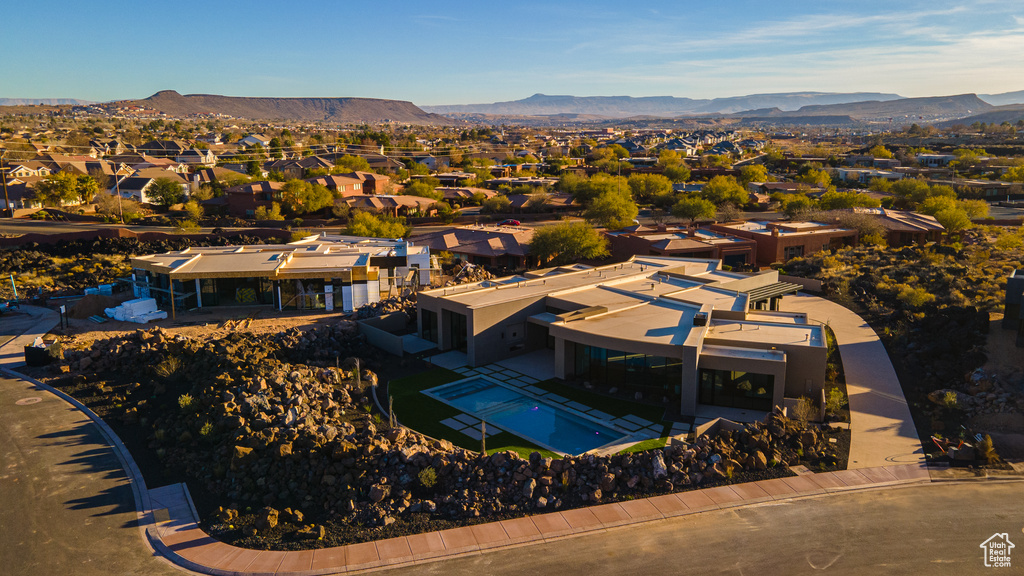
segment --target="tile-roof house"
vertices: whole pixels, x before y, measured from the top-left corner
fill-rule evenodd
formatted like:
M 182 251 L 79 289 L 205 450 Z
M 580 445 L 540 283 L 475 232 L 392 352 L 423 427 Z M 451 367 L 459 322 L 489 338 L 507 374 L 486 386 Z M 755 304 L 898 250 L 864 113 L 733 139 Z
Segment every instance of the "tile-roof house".
M 280 202 L 281 198 L 281 192 L 285 184 L 284 182 L 259 181 L 226 189 L 223 202 L 229 214 L 244 217 L 251 217 L 255 215 L 256 208 L 261 207 L 270 208 L 275 201 Z
M 411 238 L 416 244 L 429 246 L 432 251 L 446 251 L 473 264 L 514 269 L 525 269 L 529 263 L 529 243 L 533 235 L 533 229 L 507 226 L 489 226 L 477 225 L 451 228 Z
M 340 176 L 361 180 L 362 184 L 361 189 L 363 194 L 386 194 L 391 183 L 391 179 L 389 176 L 378 174 L 371 172 L 354 171 L 349 173 L 341 174 Z
M 320 176 L 304 179 L 309 183 L 322 185 L 334 192 L 336 196 L 346 197 L 350 196 L 368 194 L 364 189 L 364 182 L 359 179 L 350 177 L 349 175 L 335 175 L 330 175 Z
M 175 160 L 180 163 L 192 165 L 199 165 L 210 166 L 216 163 L 216 157 L 212 151 L 200 149 L 188 149 L 176 156 Z
M 183 152 L 188 149 L 188 145 L 182 142 L 174 140 L 153 140 L 137 147 L 137 151 L 157 157 L 168 158 L 175 158 Z
M 264 164 L 264 169 L 268 171 L 279 171 L 285 175 L 288 179 L 303 179 L 310 170 L 330 170 L 334 168 L 334 164 L 327 160 L 318 156 L 310 156 L 306 158 L 273 160 Z

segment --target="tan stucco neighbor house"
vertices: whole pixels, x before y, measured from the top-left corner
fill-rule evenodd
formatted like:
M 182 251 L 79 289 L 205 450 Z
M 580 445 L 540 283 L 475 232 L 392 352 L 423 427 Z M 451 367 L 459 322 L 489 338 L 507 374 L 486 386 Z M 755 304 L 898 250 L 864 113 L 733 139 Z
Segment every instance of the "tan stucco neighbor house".
M 747 276 L 723 271 L 719 260 L 637 256 L 623 263 L 593 268 L 574 266 L 420 292 L 418 296 L 419 336 L 436 343 L 440 350 L 462 350 L 470 366 L 479 366 L 537 350 L 552 349 L 555 375 L 560 379 L 585 381 L 599 388 L 638 393 L 643 400 L 664 402 L 684 416 L 696 414 L 698 404 L 768 411 L 805 395 L 820 402 L 824 385 L 827 352 L 823 326 L 809 322 L 805 315 L 777 311 L 782 294 L 795 292 L 795 285 L 779 282 L 775 270 Z

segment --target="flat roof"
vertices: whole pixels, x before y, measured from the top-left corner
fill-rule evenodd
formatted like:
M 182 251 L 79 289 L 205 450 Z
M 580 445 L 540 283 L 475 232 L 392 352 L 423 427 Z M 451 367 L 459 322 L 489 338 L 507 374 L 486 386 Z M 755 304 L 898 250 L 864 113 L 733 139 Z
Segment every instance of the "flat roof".
M 715 345 L 705 345 L 701 347 L 701 356 L 709 356 L 735 358 L 767 360 L 772 361 L 785 361 L 785 352 L 781 350 L 770 350 L 743 348 Z
M 824 346 L 823 332 L 821 326 L 802 324 L 780 324 L 751 321 L 725 320 L 711 320 L 706 334 L 707 338 L 739 342 L 750 342 L 768 345 L 798 345 L 816 347 Z
M 702 331 L 703 327 L 694 327 L 693 320 L 700 307 L 684 303 L 661 299 L 641 304 L 631 308 L 588 317 L 580 320 L 553 324 L 552 330 L 562 330 L 639 343 L 675 346 L 683 346 L 695 330 Z

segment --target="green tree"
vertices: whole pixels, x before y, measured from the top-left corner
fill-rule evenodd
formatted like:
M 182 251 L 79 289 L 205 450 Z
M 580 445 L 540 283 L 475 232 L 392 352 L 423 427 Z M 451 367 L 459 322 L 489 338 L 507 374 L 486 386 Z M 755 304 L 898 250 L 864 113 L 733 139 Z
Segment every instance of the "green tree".
M 34 194 L 35 198 L 45 206 L 57 207 L 78 202 L 81 198 L 78 191 L 78 178 L 70 173 L 62 172 L 57 172 L 36 183 Z
M 188 218 L 193 221 L 197 222 L 201 221 L 204 216 L 204 209 L 194 198 L 184 204 L 184 209 L 188 215 Z
M 269 209 L 263 206 L 256 207 L 254 218 L 256 220 L 268 220 L 279 221 L 284 220 L 284 216 L 281 213 L 281 205 L 274 201 Z
M 725 202 L 729 202 L 735 205 L 740 206 L 747 203 L 749 196 L 745 189 L 732 176 L 715 176 L 704 186 L 700 193 L 703 198 L 717 205 Z
M 682 165 L 683 161 L 682 158 L 678 152 L 674 150 L 662 150 L 659 155 L 659 159 L 658 166 L 663 168 L 676 167 Z
M 663 169 L 663 175 L 673 182 L 685 182 L 689 180 L 691 176 L 691 171 L 686 165 L 681 165 L 677 166 L 668 166 Z
M 756 164 L 751 164 L 740 167 L 738 181 L 744 188 L 751 182 L 767 182 L 769 178 L 767 169 L 764 165 Z
M 815 201 L 803 194 L 786 194 L 787 198 L 783 207 L 783 211 L 790 219 L 795 220 L 801 219 L 815 207 Z
M 674 217 L 689 219 L 691 226 L 699 219 L 713 219 L 716 215 L 716 205 L 710 201 L 694 196 L 681 198 L 672 208 L 671 212 Z
M 957 208 L 947 208 L 938 212 L 934 216 L 939 223 L 946 229 L 947 237 L 952 237 L 967 229 L 974 227 L 968 214 L 964 210 Z
M 652 202 L 653 198 L 659 195 L 667 193 L 672 193 L 672 183 L 667 177 L 657 174 L 633 174 L 626 180 L 635 201 L 642 204 L 648 204 Z
M 631 224 L 638 214 L 638 207 L 629 194 L 627 190 L 617 191 L 608 190 L 590 202 L 589 206 L 584 212 L 584 218 L 588 221 L 610 229 L 622 228 Z
M 542 263 L 547 262 L 553 265 L 561 265 L 576 262 L 582 259 L 592 260 L 607 257 L 609 253 L 607 247 L 607 240 L 591 226 L 583 222 L 573 222 L 565 221 L 554 225 L 544 226 L 536 229 L 530 243 L 530 254 L 539 258 Z
M 856 207 L 877 207 L 881 205 L 880 201 L 866 194 L 854 192 L 847 192 L 829 191 L 822 195 L 819 201 L 819 208 L 822 210 L 829 210 L 846 209 Z
M 587 207 L 597 198 L 608 193 L 617 193 L 628 194 L 630 189 L 626 178 L 603 173 L 599 173 L 594 175 L 583 184 L 576 187 L 573 196 L 575 201 L 585 207 Z
M 796 181 L 804 183 L 821 188 L 828 188 L 831 184 L 831 178 L 828 173 L 823 170 L 812 168 L 810 168 L 796 178 Z
M 930 194 L 931 190 L 927 183 L 921 180 L 905 178 L 897 181 L 892 184 L 891 191 L 904 207 L 913 208 L 926 199 Z
M 879 158 L 890 159 L 894 158 L 892 152 L 887 149 L 884 145 L 879 144 L 873 147 L 869 150 L 869 154 L 875 158 Z
M 153 183 L 147 191 L 147 194 L 153 198 L 156 204 L 168 208 L 183 201 L 185 194 L 180 182 L 170 178 L 163 177 L 155 179 Z
M 1007 171 L 1002 177 L 1002 180 L 1010 182 L 1024 182 L 1024 165 L 1010 168 Z
M 282 190 L 282 199 L 287 210 L 295 214 L 314 213 L 333 204 L 334 197 L 331 191 L 324 186 L 296 179 L 292 179 L 285 184 Z
M 351 155 L 344 155 L 336 161 L 335 166 L 331 173 L 343 173 L 355 171 L 370 172 L 371 168 L 368 162 L 365 158 Z
M 508 213 L 512 202 L 504 195 L 499 194 L 483 201 L 481 205 L 481 212 L 491 214 L 501 214 Z
M 435 187 L 428 183 L 423 181 L 416 181 L 404 188 L 403 194 L 428 198 L 440 201 L 443 197 L 443 193 L 435 189 Z
M 871 179 L 868 184 L 868 189 L 874 191 L 886 193 L 891 192 L 893 185 L 890 180 L 883 178 L 876 177 Z
M 983 200 L 977 199 L 958 200 L 958 207 L 964 211 L 972 220 L 983 219 L 988 217 L 990 208 L 989 204 Z
M 383 215 L 374 215 L 367 212 L 355 212 L 349 220 L 345 230 L 345 234 L 356 236 L 383 238 L 402 238 L 408 235 L 411 229 L 405 223 L 404 218 L 396 218 Z

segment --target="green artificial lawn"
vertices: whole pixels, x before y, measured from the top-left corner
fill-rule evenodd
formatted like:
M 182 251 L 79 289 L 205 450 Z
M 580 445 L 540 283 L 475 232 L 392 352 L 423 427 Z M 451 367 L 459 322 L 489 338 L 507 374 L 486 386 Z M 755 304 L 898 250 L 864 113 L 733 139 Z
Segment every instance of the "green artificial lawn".
M 421 393 L 421 391 L 466 378 L 463 375 L 443 368 L 436 368 L 417 375 L 389 381 L 388 389 L 392 399 L 395 416 L 402 425 L 434 438 L 447 440 L 458 446 L 469 450 L 480 451 L 481 442 L 439 423 L 463 412 Z M 487 454 L 511 450 L 526 458 L 535 451 L 546 457 L 560 457 L 555 453 L 541 448 L 522 438 L 508 432 L 502 431 L 486 439 Z

